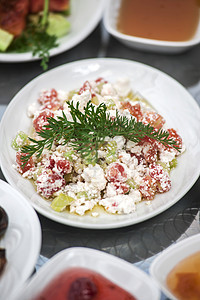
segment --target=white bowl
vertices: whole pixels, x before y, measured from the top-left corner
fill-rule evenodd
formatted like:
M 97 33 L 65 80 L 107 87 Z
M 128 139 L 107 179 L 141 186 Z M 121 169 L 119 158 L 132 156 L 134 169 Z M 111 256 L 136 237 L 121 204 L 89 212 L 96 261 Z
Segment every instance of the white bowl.
M 5 248 L 6 252 L 7 263 L 0 279 L 0 299 L 9 300 L 12 294 L 15 294 L 16 290 L 23 284 L 32 273 L 40 253 L 41 245 L 41 229 L 39 220 L 34 210 L 31 206 L 21 194 L 4 181 L 0 180 L 0 206 L 4 208 L 8 216 L 9 221 L 7 230 L 3 237 L 0 238 L 0 247 Z
M 200 234 L 196 234 L 196 235 L 190 237 L 178 243 L 171 246 L 165 250 L 155 259 L 150 267 L 150 273 L 153 278 L 158 284 L 162 290 L 170 299 L 177 300 L 177 299 L 169 290 L 166 284 L 166 280 L 167 276 L 169 273 L 180 261 L 196 252 L 200 251 Z
M 103 19 L 105 27 L 107 31 L 121 42 L 128 46 L 142 50 L 147 51 L 151 51 L 167 53 L 179 53 L 185 51 L 194 46 L 200 43 L 200 21 L 196 33 L 193 38 L 187 41 L 179 42 L 162 41 L 158 40 L 143 38 L 127 35 L 122 33 L 117 30 L 116 25 L 116 20 L 118 16 L 121 0 L 108 0 Z
M 111 281 L 129 292 L 136 297 L 137 300 L 156 300 L 160 299 L 160 292 L 152 279 L 145 273 L 138 268 L 123 260 L 112 255 L 96 250 L 78 247 L 79 248 L 70 248 L 62 251 L 57 254 L 44 265 L 20 291 L 12 300 L 30 300 L 35 296 L 54 278 L 63 271 L 75 267 L 80 267 L 92 270 L 102 275 Z

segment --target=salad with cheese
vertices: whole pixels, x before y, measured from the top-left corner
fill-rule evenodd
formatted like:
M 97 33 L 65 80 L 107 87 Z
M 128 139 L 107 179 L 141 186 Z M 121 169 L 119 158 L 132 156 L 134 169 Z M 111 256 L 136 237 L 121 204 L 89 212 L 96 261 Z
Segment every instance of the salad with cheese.
M 141 94 L 132 90 L 130 82 L 127 78 L 122 78 L 113 83 L 102 78 L 98 78 L 94 80 L 86 81 L 77 90 L 67 91 L 61 91 L 54 88 L 47 90 L 42 90 L 33 104 L 28 107 L 28 115 L 32 122 L 31 134 L 20 131 L 12 141 L 12 146 L 16 151 L 16 163 L 14 167 L 25 178 L 32 181 L 39 195 L 49 202 L 52 209 L 58 212 L 65 211 L 82 216 L 89 213 L 92 217 L 98 217 L 102 209 L 111 214 L 129 214 L 137 210 L 137 204 L 144 200 L 149 205 L 157 194 L 168 192 L 171 188 L 170 171 L 177 166 L 177 158 L 184 150 L 184 145 L 182 139 L 175 129 L 166 127 L 165 120 L 148 102 Z

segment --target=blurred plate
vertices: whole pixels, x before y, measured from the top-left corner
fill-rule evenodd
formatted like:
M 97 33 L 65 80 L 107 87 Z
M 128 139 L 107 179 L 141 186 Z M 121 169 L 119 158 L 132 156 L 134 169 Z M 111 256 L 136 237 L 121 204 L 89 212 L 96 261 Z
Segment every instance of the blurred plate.
M 167 276 L 169 273 L 180 261 L 196 252 L 200 251 L 200 234 L 195 234 L 197 235 L 192 236 L 181 241 L 171 246 L 165 250 L 155 259 L 150 267 L 150 273 L 151 275 L 155 280 L 163 291 L 170 299 L 177 300 L 177 299 L 169 290 L 166 284 L 166 280 Z
M 141 222 L 150 218 L 164 211 L 170 207 L 183 197 L 199 177 L 200 169 L 200 133 L 199 129 L 200 119 L 200 109 L 195 101 L 182 85 L 167 75 L 153 68 L 146 65 L 128 60 L 107 58 L 103 59 L 90 59 L 69 63 L 49 71 L 33 80 L 20 91 L 9 104 L 2 119 L 0 129 L 0 162 L 3 173 L 8 182 L 20 191 L 39 213 L 53 220 L 61 223 L 78 227 L 102 229 L 122 227 Z M 31 182 L 23 177 L 13 168 L 16 152 L 12 149 L 11 144 L 12 139 L 16 136 L 17 131 L 21 130 L 28 133 L 31 125 L 31 121 L 27 114 L 27 109 L 29 105 L 36 101 L 41 90 L 55 88 L 55 89 L 68 91 L 80 87 L 85 81 L 103 77 L 107 80 L 113 82 L 122 77 L 129 77 L 133 89 L 140 92 L 157 110 L 165 119 L 169 129 L 172 127 L 176 129 L 183 139 L 187 150 L 178 158 L 178 165 L 171 173 L 172 187 L 169 192 L 157 195 L 149 206 L 144 201 L 138 205 L 136 212 L 126 215 L 113 215 L 106 213 L 102 213 L 99 217 L 73 215 L 65 211 L 60 213 L 53 211 L 50 206 L 50 202 L 45 200 L 37 194 Z
M 121 42 L 130 47 L 146 51 L 151 51 L 169 53 L 177 53 L 185 51 L 194 46 L 200 43 L 200 21 L 196 33 L 193 38 L 187 41 L 179 42 L 162 41 L 158 40 L 143 38 L 127 35 L 122 33 L 118 31 L 116 25 L 116 21 L 118 16 L 121 0 L 108 0 L 105 10 L 103 19 L 104 25 L 107 31 Z
M 41 244 L 41 230 L 38 218 L 34 210 L 18 191 L 17 191 L 4 181 L 0 180 L 0 206 L 3 207 L 7 214 L 8 214 L 9 222 L 7 230 L 4 236 L 0 240 L 0 247 L 5 248 L 6 252 L 7 262 L 6 267 L 0 279 L 0 299 L 10 299 L 11 295 L 15 293 L 16 289 L 18 289 L 32 273 L 40 252 Z
M 63 271 L 75 267 L 88 268 L 86 269 L 92 270 L 102 275 L 111 281 L 129 292 L 139 300 L 160 300 L 160 293 L 152 279 L 145 273 L 138 268 L 121 259 L 106 253 L 87 248 L 83 248 L 72 248 L 61 251 L 43 265 L 27 284 L 25 284 L 18 295 L 12 300 L 29 300 L 36 296 L 49 282 Z
M 54 56 L 72 48 L 82 41 L 92 32 L 99 22 L 102 16 L 105 0 L 71 0 L 71 13 L 69 17 L 67 17 L 71 25 L 70 33 L 63 37 L 58 40 L 59 46 L 50 50 L 50 56 Z M 17 62 L 30 61 L 38 59 L 37 57 L 33 57 L 31 52 L 24 53 L 0 53 L 0 61 L 5 62 Z

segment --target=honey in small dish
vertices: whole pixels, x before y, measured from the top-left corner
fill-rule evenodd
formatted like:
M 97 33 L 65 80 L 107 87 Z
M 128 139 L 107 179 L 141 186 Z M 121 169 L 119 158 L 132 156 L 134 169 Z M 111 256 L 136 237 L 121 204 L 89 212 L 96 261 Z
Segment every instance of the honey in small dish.
M 168 275 L 166 281 L 166 283 L 170 291 L 180 300 L 199 300 L 200 298 L 200 251 L 197 252 L 180 261 L 171 271 Z
M 200 10 L 200 0 L 121 0 L 121 4 L 117 22 L 117 29 L 124 34 L 144 38 L 168 41 L 187 41 L 193 37 L 199 24 Z

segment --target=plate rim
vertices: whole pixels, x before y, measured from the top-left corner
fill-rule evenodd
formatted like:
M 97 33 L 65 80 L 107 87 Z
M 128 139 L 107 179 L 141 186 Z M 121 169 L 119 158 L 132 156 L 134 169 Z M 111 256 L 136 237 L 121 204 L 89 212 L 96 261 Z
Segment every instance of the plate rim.
M 90 223 L 79 222 L 77 223 L 73 220 L 66 219 L 64 218 L 60 218 L 59 215 L 53 214 L 38 206 L 34 203 L 25 195 L 24 195 L 33 207 L 37 211 L 44 216 L 52 220 L 62 224 L 80 228 L 93 229 L 109 229 L 126 227 L 132 225 L 145 221 L 154 217 L 165 211 L 176 203 L 191 189 L 194 184 L 198 179 L 200 174 L 200 169 L 196 175 L 190 183 L 186 191 L 182 192 L 177 199 L 156 209 L 156 211 L 152 211 L 145 215 L 139 216 L 136 220 L 122 221 L 120 223 L 116 221 L 113 223 L 106 224 Z M 0 125 L 3 124 L 4 119 L 15 101 L 18 97 L 18 94 L 23 92 L 42 78 L 47 76 L 64 68 L 69 68 L 78 65 L 82 64 L 99 63 L 100 67 L 104 63 L 108 63 L 112 62 L 116 63 L 120 61 L 128 63 L 128 64 L 141 66 L 160 74 L 172 82 L 172 81 L 182 89 L 187 95 L 190 99 L 192 106 L 200 112 L 200 108 L 197 103 L 188 91 L 178 81 L 167 74 L 153 67 L 140 62 L 132 61 L 127 59 L 115 58 L 90 58 L 88 59 L 84 59 L 64 64 L 50 70 L 45 73 L 39 75 L 32 80 L 23 87 L 13 98 L 9 104 L 1 120 Z M 2 162 L 2 155 L 0 150 L 0 164 L 3 173 L 8 182 L 20 191 L 16 184 L 13 181 L 7 173 Z M 2 127 L 0 126 L 0 132 Z

